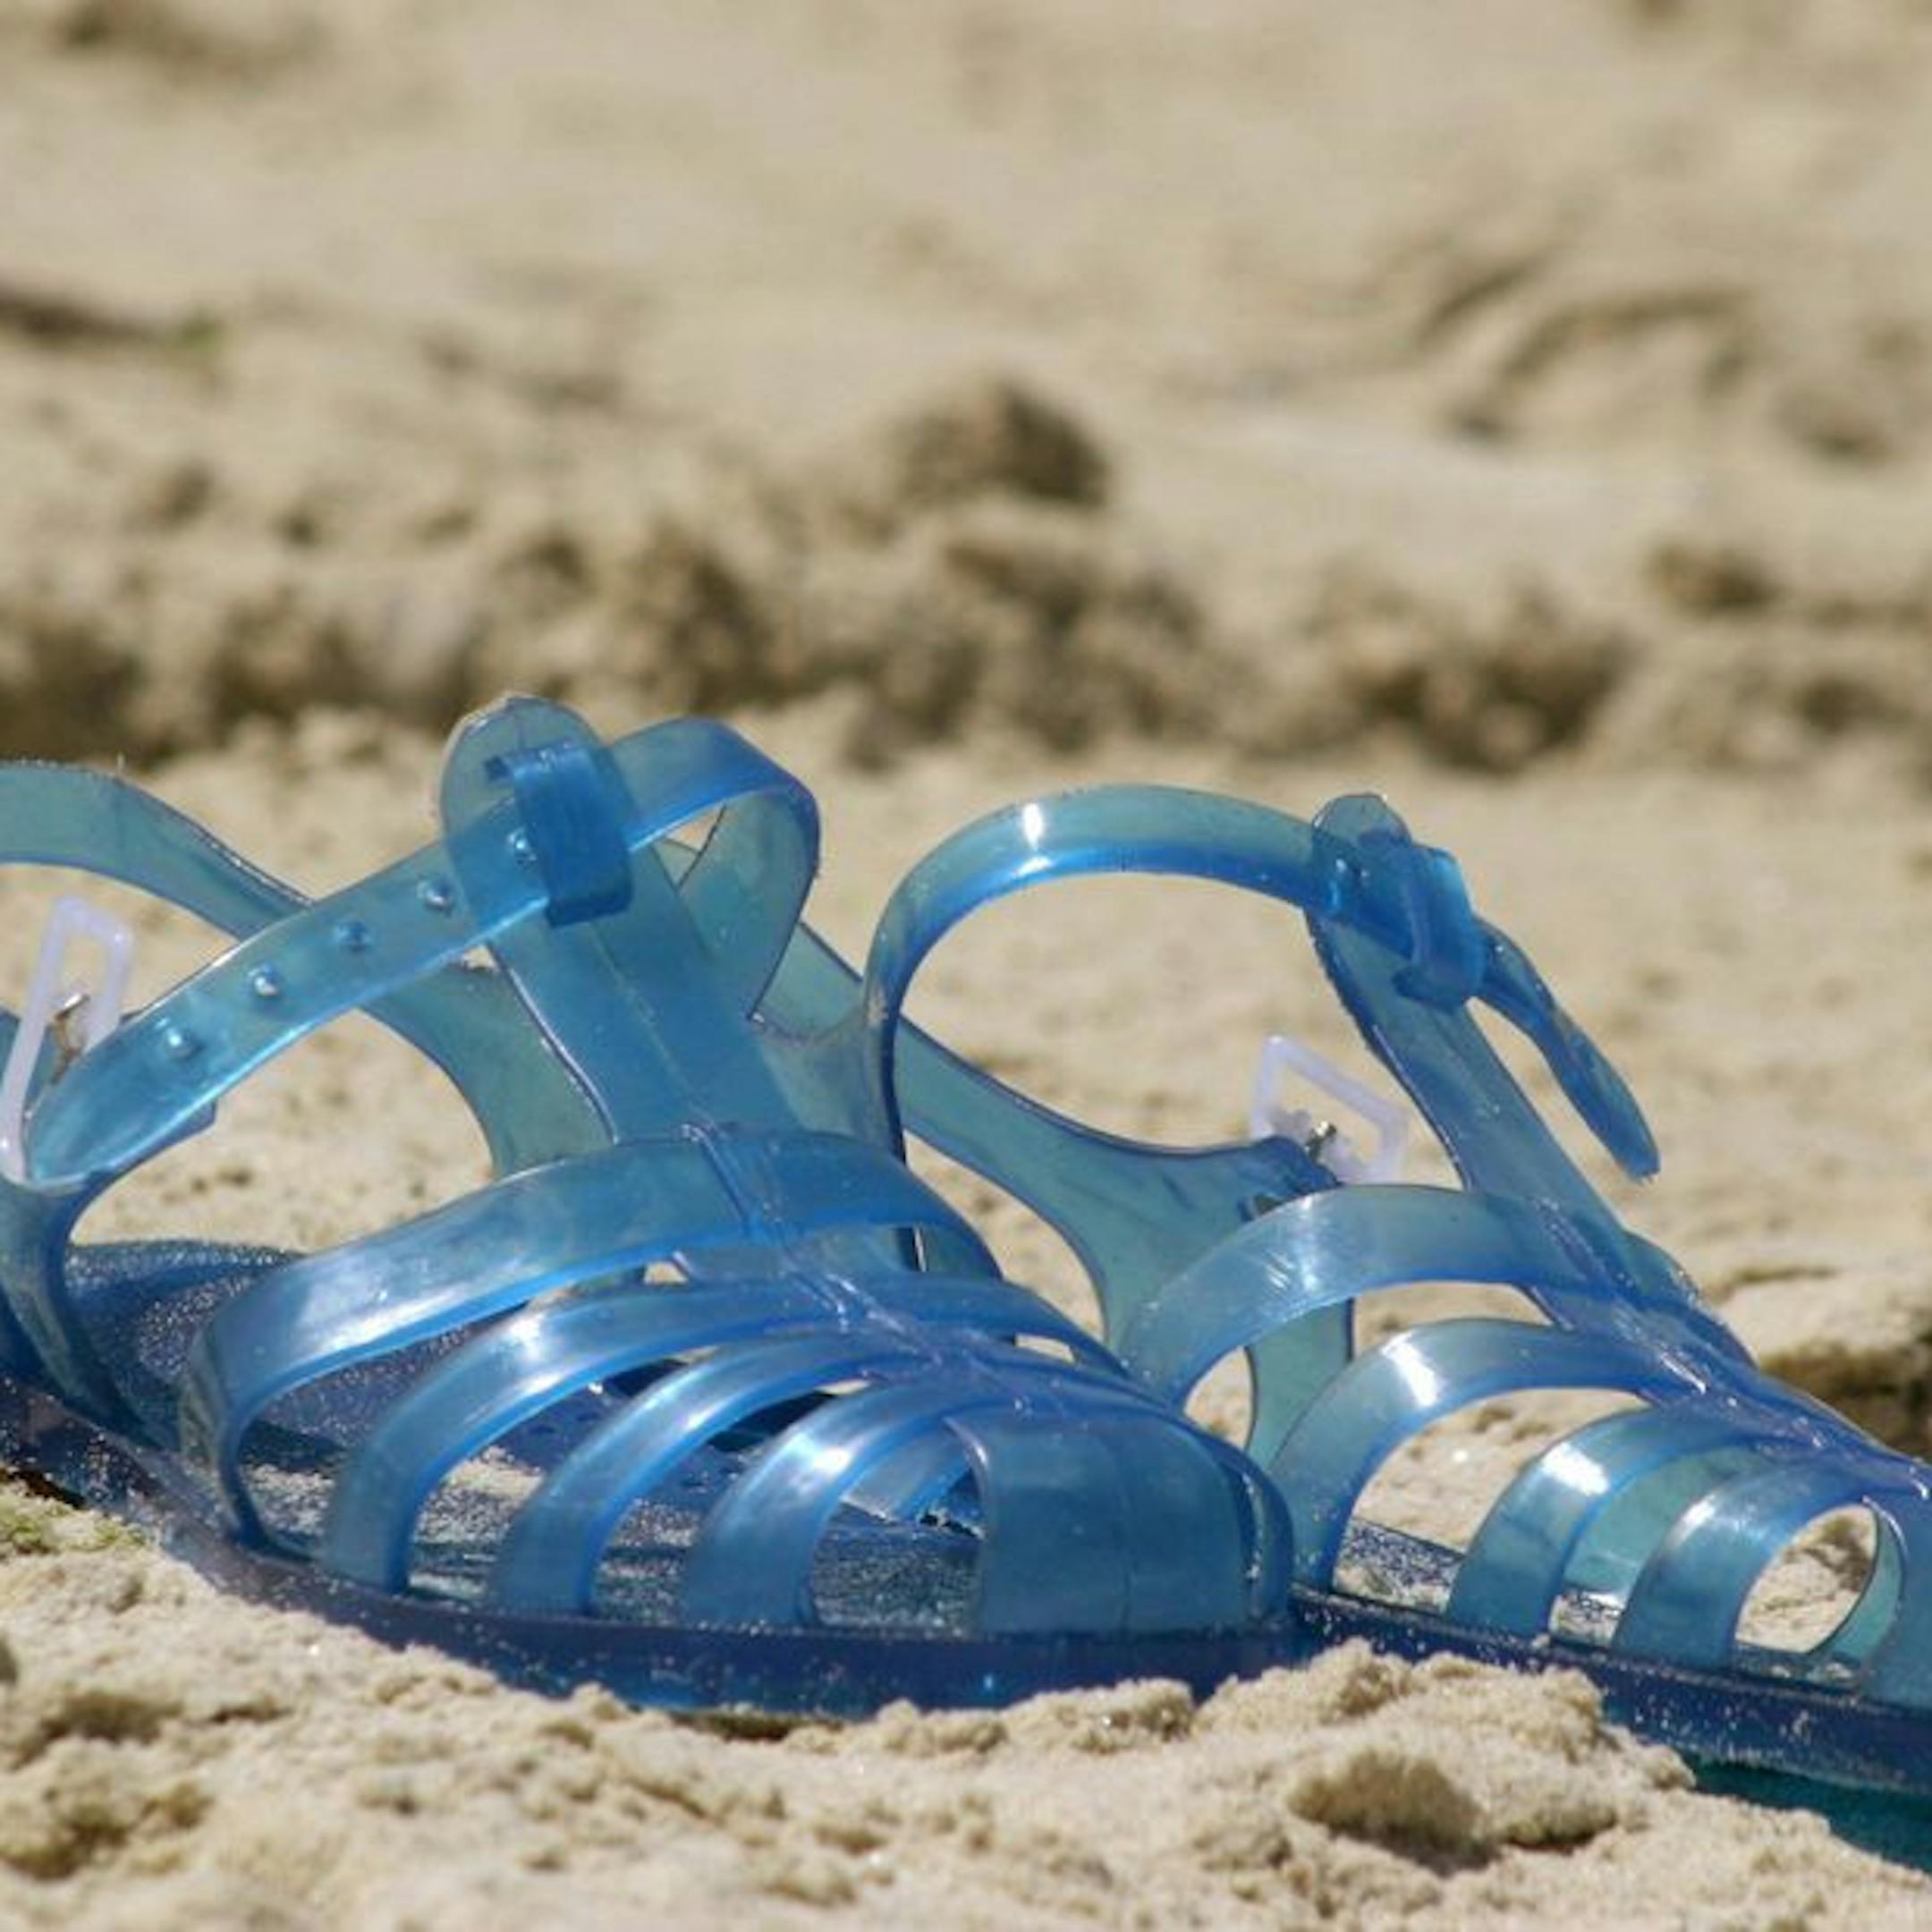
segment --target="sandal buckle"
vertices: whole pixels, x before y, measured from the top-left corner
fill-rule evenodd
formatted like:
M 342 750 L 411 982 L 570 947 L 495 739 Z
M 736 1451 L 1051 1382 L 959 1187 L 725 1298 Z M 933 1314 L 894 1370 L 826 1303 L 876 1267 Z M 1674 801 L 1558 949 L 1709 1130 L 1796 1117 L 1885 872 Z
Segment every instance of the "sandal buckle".
M 1357 1080 L 1307 1045 L 1287 1035 L 1273 1034 L 1263 1043 L 1250 1094 L 1250 1131 L 1252 1139 L 1278 1138 L 1292 1140 L 1343 1184 L 1385 1183 L 1399 1180 L 1405 1162 L 1411 1127 L 1411 1115 L 1403 1106 Z M 1335 1122 L 1284 1104 L 1280 1093 L 1284 1074 L 1292 1072 L 1330 1100 L 1340 1102 L 1374 1131 L 1374 1142 L 1365 1154 Z
M 78 1058 L 113 1034 L 123 1018 L 136 946 L 134 932 L 115 916 L 78 896 L 64 894 L 52 906 L 30 986 L 0 1076 L 0 1177 L 20 1185 L 27 1180 L 25 1135 L 29 1093 L 49 1033 L 55 1040 L 55 1056 L 47 1084 L 58 1081 Z M 100 954 L 98 979 L 74 983 L 68 979 L 68 957 L 79 940 L 91 941 Z

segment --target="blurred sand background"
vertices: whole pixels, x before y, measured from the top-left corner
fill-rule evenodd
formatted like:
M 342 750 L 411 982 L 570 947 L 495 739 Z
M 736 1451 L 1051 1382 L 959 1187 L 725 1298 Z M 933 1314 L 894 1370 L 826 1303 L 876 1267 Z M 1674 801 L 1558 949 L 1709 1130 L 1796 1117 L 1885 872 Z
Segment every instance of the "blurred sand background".
M 979 807 L 1103 775 L 1224 784 L 1305 814 L 1337 789 L 1382 788 L 1439 843 L 1632 1078 L 1665 1145 L 1664 1179 L 1615 1193 L 1778 1366 L 1901 1444 L 1925 1448 L 1932 1350 L 1932 8 L 1920 0 L 1391 0 L 1368 7 L 1038 0 L 540 6 L 507 0 L 0 0 L 0 752 L 126 762 L 247 851 L 314 890 L 419 843 L 441 732 L 505 687 L 565 696 L 613 730 L 691 708 L 731 714 L 821 792 L 829 827 L 820 924 L 855 948 L 902 868 Z M 466 1669 L 232 1602 L 115 1529 L 13 1483 L 0 1492 L 0 1920 L 131 1927 L 689 1925 L 1911 1924 L 1932 1917 L 1932 1882 L 1863 1848 L 1858 1826 L 1697 1792 L 1677 1761 L 1606 1730 L 1579 1685 L 1343 1656 L 1207 1701 L 1147 1685 L 985 1716 L 716 1727 L 509 1692 Z M 1234 1130 L 1256 1043 L 1274 1027 L 1347 1048 L 1294 920 L 1199 891 L 1097 886 L 991 912 L 934 965 L 919 1012 L 1012 1080 L 1111 1124 L 1181 1139 Z M 102 1226 L 329 1241 L 473 1183 L 477 1139 L 403 1055 L 353 1024 L 303 1048 L 102 1214 Z M 1433 1529 L 1466 1529 L 1538 1435 L 1501 1407 L 1436 1442 L 1405 1496 Z M 1077 1298 L 1063 1256 L 1010 1204 L 964 1190 L 1015 1272 Z M 1786 1608 L 1831 1600 L 1858 1554 L 1841 1538 L 1785 1574 Z M 205 955 L 207 941 L 144 918 L 151 987 Z M 4 901 L 16 986 L 37 915 Z

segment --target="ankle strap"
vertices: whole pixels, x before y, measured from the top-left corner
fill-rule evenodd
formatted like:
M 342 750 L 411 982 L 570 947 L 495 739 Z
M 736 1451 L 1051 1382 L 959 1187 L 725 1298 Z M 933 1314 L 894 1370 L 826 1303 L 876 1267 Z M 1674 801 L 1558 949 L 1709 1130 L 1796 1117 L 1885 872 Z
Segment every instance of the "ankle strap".
M 295 908 L 168 993 L 77 1060 L 31 1110 L 26 1137 L 26 1174 L 38 1191 L 65 1191 L 125 1171 L 178 1137 L 236 1083 L 318 1028 L 352 1010 L 373 1005 L 449 965 L 492 936 L 536 916 L 581 917 L 591 887 L 581 876 L 558 876 L 553 785 L 541 790 L 540 834 L 530 833 L 521 801 L 538 792 L 505 766 L 497 801 L 447 831 L 446 838 L 340 894 Z M 816 813 L 798 784 L 724 726 L 683 719 L 634 735 L 614 753 L 624 783 L 605 801 L 623 820 L 610 829 L 629 854 L 706 812 L 756 793 L 783 796 L 805 843 L 815 838 Z M 548 877 L 538 852 L 554 855 Z
M 1011 808 L 978 821 L 943 843 L 903 879 L 882 918 L 866 965 L 864 1009 L 870 1042 L 869 1069 L 878 1106 L 895 1135 L 902 1138 L 894 1067 L 904 1002 L 918 969 L 939 940 L 983 903 L 1052 880 L 1126 872 L 1190 877 L 1224 883 L 1300 906 L 1320 926 L 1355 934 L 1385 962 L 1403 998 L 1426 1011 L 1458 1012 L 1468 999 L 1479 999 L 1523 1032 L 1542 1055 L 1586 1123 L 1627 1171 L 1647 1174 L 1657 1167 L 1656 1145 L 1628 1088 L 1507 936 L 1474 915 L 1453 858 L 1412 841 L 1399 819 L 1377 801 L 1338 801 L 1338 807 L 1374 806 L 1377 817 L 1360 832 L 1324 820 L 1314 826 L 1246 801 L 1166 787 L 1107 787 Z

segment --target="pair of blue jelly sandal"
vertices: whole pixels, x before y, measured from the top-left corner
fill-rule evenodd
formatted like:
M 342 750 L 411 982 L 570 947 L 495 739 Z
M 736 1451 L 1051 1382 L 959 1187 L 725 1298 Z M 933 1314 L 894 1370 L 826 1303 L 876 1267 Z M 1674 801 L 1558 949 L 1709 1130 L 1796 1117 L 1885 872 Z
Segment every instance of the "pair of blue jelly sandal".
M 641 1701 L 854 1712 L 886 1700 L 991 1704 L 1046 1688 L 1159 1674 L 1205 1688 L 1359 1634 L 1388 1649 L 1582 1668 L 1638 1730 L 1700 1753 L 1875 1784 L 1932 1790 L 1932 1508 L 1926 1470 L 1761 1374 L 1667 1257 L 1621 1227 L 1525 1099 L 1470 1011 L 1479 1001 L 1529 1038 L 1585 1123 L 1628 1171 L 1652 1170 L 1656 1152 L 1635 1102 L 1512 942 L 1472 914 L 1456 867 L 1372 799 L 1339 800 L 1310 825 L 1233 801 L 1167 789 L 1100 789 L 1000 812 L 941 845 L 894 893 L 859 974 L 799 922 L 818 853 L 815 808 L 801 787 L 724 726 L 679 720 L 605 746 L 566 710 L 515 699 L 467 723 L 448 751 L 438 843 L 332 897 L 309 902 L 123 781 L 53 766 L 0 767 L 0 860 L 82 869 L 138 886 L 234 936 L 233 948 L 142 1010 L 123 1016 L 127 935 L 80 901 L 62 901 L 21 1014 L 0 1021 L 0 1453 L 87 1500 L 131 1513 L 231 1586 L 469 1656 L 540 1686 L 597 1679 Z M 1348 1012 L 1445 1143 L 1462 1188 L 1398 1186 L 1351 1165 L 1297 1121 L 1243 1143 L 1182 1151 L 1101 1135 L 1011 1091 L 902 1021 L 909 984 L 936 942 L 987 900 L 1058 878 L 1130 870 L 1215 879 L 1298 905 Z M 224 1094 L 308 1034 L 353 1011 L 371 1013 L 441 1067 L 481 1123 L 496 1178 L 402 1225 L 311 1256 L 189 1241 L 79 1245 L 74 1225 L 105 1189 L 211 1121 Z M 1545 1388 L 1612 1391 L 1626 1406 L 1554 1442 L 1514 1478 L 1462 1553 L 1365 1522 L 1357 1505 L 1390 1454 L 1439 1419 L 1490 1398 Z M 908 1131 L 1020 1197 L 1067 1238 L 1098 1287 L 1102 1340 L 1003 1277 L 982 1240 L 902 1159 Z M 1843 1505 L 1870 1512 L 1877 1554 L 1856 1608 L 1803 1655 L 1750 1647 L 1738 1634 L 1752 1587 L 1801 1530 Z M 1358 1350 L 1352 1304 L 1385 1285 L 1444 1279 L 1515 1287 L 1543 1320 L 1440 1319 Z M 1237 1351 L 1252 1367 L 1253 1427 L 1241 1451 L 1186 1419 L 1190 1391 Z M 69 987 L 69 953 L 83 942 L 106 962 L 91 992 Z

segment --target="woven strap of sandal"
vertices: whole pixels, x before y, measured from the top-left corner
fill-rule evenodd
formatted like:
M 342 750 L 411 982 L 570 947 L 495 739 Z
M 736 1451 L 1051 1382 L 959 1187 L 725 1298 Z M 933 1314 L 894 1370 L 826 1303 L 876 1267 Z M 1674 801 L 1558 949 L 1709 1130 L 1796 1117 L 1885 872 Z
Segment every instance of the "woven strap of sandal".
M 1313 1388 L 1258 1377 L 1249 1451 L 1267 1468 L 1290 1506 L 1298 1581 L 1328 1590 L 1364 1495 L 1394 1453 L 1439 1420 L 1482 1402 L 1552 1388 L 1614 1392 L 1640 1404 L 1562 1433 L 1527 1463 L 1494 1501 L 1456 1568 L 1445 1614 L 1452 1624 L 1533 1638 L 1547 1632 L 1560 1597 L 1584 1589 L 1616 1612 L 1608 1640 L 1619 1652 L 1706 1670 L 1736 1665 L 1745 1605 L 1767 1568 L 1805 1525 L 1839 1507 L 1868 1509 L 1878 1526 L 1875 1569 L 1856 1607 L 1802 1669 L 1899 1701 L 1932 1704 L 1932 1513 L 1920 1467 L 1758 1369 L 1662 1250 L 1554 1206 L 1453 1189 L 1383 1186 L 1335 1189 L 1288 1204 L 1236 1231 L 1160 1292 L 1120 1340 L 1120 1352 L 1157 1394 L 1176 1406 L 1228 1354 L 1281 1339 L 1379 1289 L 1441 1279 L 1520 1289 L 1548 1323 L 1463 1318 L 1424 1322 L 1354 1356 Z
M 183 1445 L 209 1470 L 244 1537 L 263 1539 L 245 1449 L 253 1426 L 289 1399 L 327 1412 L 329 1377 L 443 1337 L 455 1345 L 415 1370 L 348 1456 L 332 1491 L 318 1556 L 338 1575 L 384 1591 L 406 1588 L 419 1522 L 431 1495 L 455 1467 L 577 1394 L 640 1370 L 662 1370 L 649 1386 L 608 1412 L 517 1509 L 486 1587 L 489 1599 L 521 1610 L 589 1610 L 603 1552 L 623 1517 L 724 1430 L 832 1386 L 861 1385 L 791 1422 L 710 1508 L 679 1580 L 682 1615 L 711 1624 L 810 1624 L 812 1563 L 841 1505 L 885 1487 L 909 1513 L 972 1474 L 986 1518 L 975 1583 L 977 1628 L 1039 1628 L 1043 1589 L 1069 1630 L 1233 1624 L 1278 1608 L 1288 1580 L 1287 1517 L 1243 1459 L 1130 1383 L 1072 1323 L 991 1274 L 843 1277 L 807 1265 L 811 1238 L 852 1225 L 926 1224 L 967 1265 L 992 1265 L 968 1230 L 893 1159 L 838 1136 L 793 1136 L 722 1146 L 703 1137 L 624 1145 L 507 1179 L 400 1229 L 266 1272 L 214 1317 L 195 1344 L 183 1394 Z M 634 1277 L 648 1258 L 774 1241 L 800 1251 L 797 1273 L 693 1281 L 672 1292 Z M 1056 1343 L 1065 1360 L 1015 1349 L 1016 1335 Z M 1080 1535 L 1068 1541 L 1069 1505 L 1077 1502 Z

